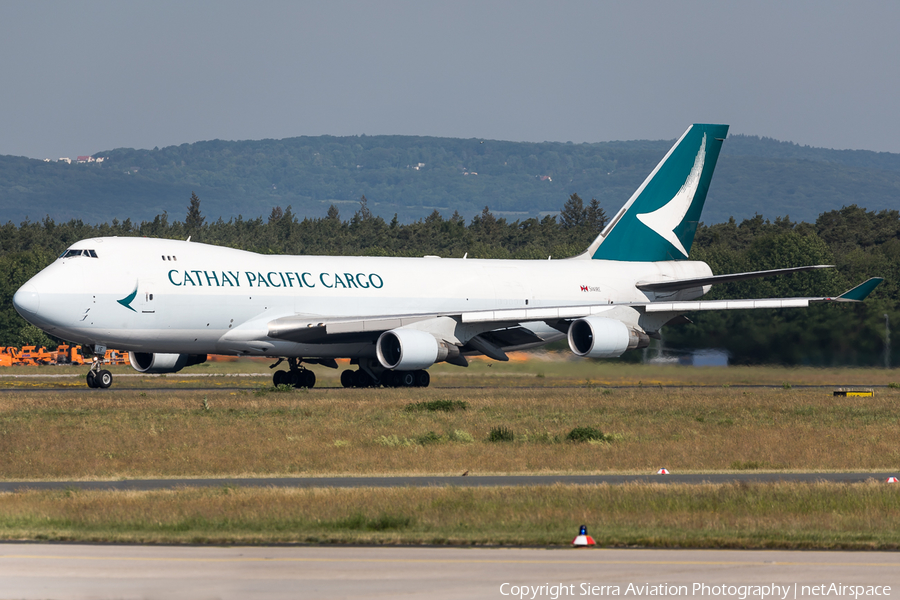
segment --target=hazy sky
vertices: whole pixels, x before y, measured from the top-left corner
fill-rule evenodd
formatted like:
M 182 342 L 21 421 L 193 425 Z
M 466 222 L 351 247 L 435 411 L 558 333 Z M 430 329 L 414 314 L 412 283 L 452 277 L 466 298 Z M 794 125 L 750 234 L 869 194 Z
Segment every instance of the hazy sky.
M 119 147 L 152 148 L 211 139 L 262 139 L 309 135 L 402 134 L 531 141 L 591 141 L 676 138 L 691 122 L 728 122 L 732 133 L 755 134 L 814 146 L 900 152 L 900 2 L 831 1 L 789 2 L 474 1 L 168 2 L 57 2 L 0 0 L 0 154 L 55 158 L 88 154 Z

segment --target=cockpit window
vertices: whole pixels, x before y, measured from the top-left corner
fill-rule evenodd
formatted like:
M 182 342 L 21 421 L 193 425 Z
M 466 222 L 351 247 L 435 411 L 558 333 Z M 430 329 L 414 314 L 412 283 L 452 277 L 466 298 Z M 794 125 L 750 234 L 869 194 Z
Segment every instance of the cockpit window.
M 96 251 L 91 249 L 86 250 L 78 249 L 67 249 L 59 258 L 69 258 L 79 256 L 84 256 L 94 258 L 98 258 Z

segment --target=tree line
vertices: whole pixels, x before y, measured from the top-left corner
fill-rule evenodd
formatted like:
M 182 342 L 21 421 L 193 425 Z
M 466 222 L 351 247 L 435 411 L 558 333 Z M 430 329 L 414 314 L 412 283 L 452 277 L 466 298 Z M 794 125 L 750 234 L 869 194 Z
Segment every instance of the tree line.
M 869 277 L 882 276 L 886 280 L 864 304 L 816 305 L 806 309 L 736 311 L 690 314 L 693 324 L 664 327 L 665 344 L 671 348 L 725 348 L 737 364 L 769 363 L 791 365 L 883 365 L 884 314 L 894 323 L 900 322 L 900 215 L 897 210 L 869 211 L 854 205 L 821 214 L 814 223 L 754 218 L 698 227 L 690 259 L 706 261 L 716 274 L 769 269 L 812 264 L 832 264 L 837 268 L 717 286 L 706 298 L 738 298 L 837 295 Z M 512 221 L 494 215 L 488 207 L 467 222 L 457 211 L 446 219 L 437 209 L 426 218 L 401 224 L 396 216 L 389 221 L 373 214 L 364 195 L 350 218 L 344 218 L 333 204 L 323 218 L 297 217 L 290 206 L 273 208 L 267 218 L 208 221 L 201 212 L 199 198 L 193 193 L 184 220 L 171 220 L 166 212 L 140 224 L 128 220 L 94 225 L 75 220 L 57 224 L 51 219 L 0 226 L 0 345 L 51 345 L 56 342 L 17 316 L 10 302 L 15 290 L 77 240 L 101 236 L 139 236 L 191 240 L 266 254 L 404 256 L 436 255 L 452 257 L 526 259 L 566 258 L 583 252 L 607 223 L 607 216 L 596 199 L 585 203 L 576 193 L 569 196 L 558 214 Z M 900 352 L 895 351 L 890 362 L 897 364 Z

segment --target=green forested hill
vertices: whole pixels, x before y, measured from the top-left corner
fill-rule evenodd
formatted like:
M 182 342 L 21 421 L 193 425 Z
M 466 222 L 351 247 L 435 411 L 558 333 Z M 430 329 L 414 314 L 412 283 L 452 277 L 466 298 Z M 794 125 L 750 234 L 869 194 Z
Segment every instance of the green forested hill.
M 267 216 L 273 208 L 291 206 L 296 216 L 323 217 L 331 204 L 353 211 L 364 194 L 374 215 L 390 220 L 395 213 L 403 224 L 426 217 L 436 209 L 447 216 L 457 210 L 467 221 L 488 206 L 494 214 L 516 221 L 557 211 L 571 193 L 598 200 L 607 213 L 614 214 L 670 147 L 672 141 L 639 141 L 586 144 L 505 142 L 492 140 L 397 136 L 320 137 L 231 142 L 217 140 L 150 150 L 119 149 L 94 153 L 107 159 L 103 164 L 67 164 L 0 155 L 0 222 L 38 221 L 49 215 L 54 221 L 81 219 L 88 223 L 105 223 L 114 220 L 148 221 L 165 212 L 180 215 L 192 191 L 203 197 L 205 213 L 210 219 Z M 873 210 L 896 208 L 900 202 L 900 154 L 818 149 L 752 136 L 731 136 L 724 146 L 703 217 L 705 223 L 722 223 L 732 216 L 740 220 L 759 214 L 771 219 L 788 215 L 795 221 L 814 221 L 820 213 L 854 204 Z

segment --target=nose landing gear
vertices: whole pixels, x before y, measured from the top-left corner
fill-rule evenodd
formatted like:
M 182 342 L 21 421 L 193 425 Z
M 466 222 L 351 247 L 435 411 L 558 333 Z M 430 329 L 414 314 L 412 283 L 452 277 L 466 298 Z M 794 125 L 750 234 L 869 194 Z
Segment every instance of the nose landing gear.
M 106 347 L 97 345 L 92 348 L 93 355 L 91 368 L 86 377 L 86 381 L 89 388 L 96 389 L 96 388 L 107 389 L 112 385 L 113 379 L 112 373 L 102 367 L 106 352 Z

